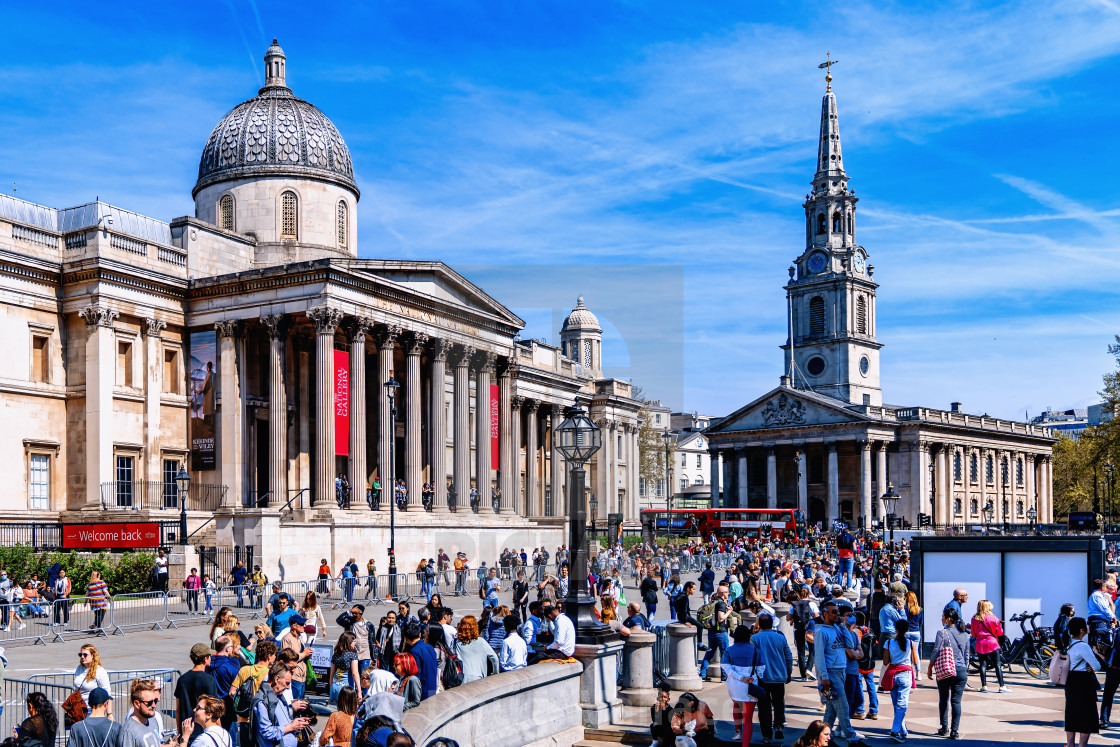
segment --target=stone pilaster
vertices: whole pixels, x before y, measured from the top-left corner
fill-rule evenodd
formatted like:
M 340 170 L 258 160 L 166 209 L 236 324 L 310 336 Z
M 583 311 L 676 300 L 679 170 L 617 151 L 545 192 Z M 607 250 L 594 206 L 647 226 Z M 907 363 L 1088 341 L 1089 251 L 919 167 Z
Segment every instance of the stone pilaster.
M 448 340 L 440 338 L 433 341 L 432 346 L 429 417 L 430 453 L 430 479 L 434 490 L 433 503 L 433 511 L 447 511 L 446 426 L 446 369 L 448 356 L 452 349 L 452 343 Z
M 558 442 L 556 430 L 563 419 L 563 405 L 552 403 L 550 407 L 549 436 L 550 451 L 551 512 L 545 512 L 550 516 L 568 516 L 566 493 L 564 489 L 564 481 L 565 467 L 563 458 L 558 449 Z
M 429 338 L 426 333 L 411 333 L 405 345 L 406 357 L 406 435 L 405 458 L 405 480 L 408 493 L 408 503 L 409 507 L 422 505 L 423 471 L 422 438 L 422 408 L 421 357 Z
M 470 417 L 470 364 L 476 350 L 473 346 L 458 346 L 455 352 L 454 368 L 453 415 L 454 432 L 453 437 L 453 480 L 457 498 L 457 510 L 468 509 L 471 485 L 471 467 L 470 463 L 471 451 Z
M 367 461 L 368 445 L 367 441 L 366 352 L 367 337 L 373 325 L 373 319 L 359 316 L 348 319 L 345 328 L 349 342 L 350 366 L 350 431 L 350 456 L 348 478 L 351 488 L 350 509 L 355 510 L 369 510 L 366 494 L 366 487 L 369 476 Z
M 776 453 L 774 449 L 770 448 L 767 452 L 767 508 L 777 508 L 777 474 Z
M 91 508 L 99 508 L 101 504 L 101 485 L 114 481 L 113 446 L 114 439 L 113 418 L 113 397 L 116 370 L 114 321 L 119 316 L 116 310 L 99 306 L 89 306 L 77 312 L 85 322 L 87 334 L 85 352 L 85 410 L 86 488 L 85 506 Z
M 526 464 L 525 475 L 527 516 L 541 516 L 543 512 L 539 503 L 537 472 L 537 439 L 538 435 L 537 414 L 538 402 L 534 400 L 526 400 L 522 408 L 526 413 Z
M 522 515 L 529 515 L 527 502 L 522 500 L 521 444 L 522 436 L 522 409 L 526 398 L 519 396 L 511 396 L 510 401 L 511 410 L 510 449 L 511 457 L 510 464 L 512 493 L 510 500 L 514 512 L 522 511 Z
M 492 471 L 491 465 L 491 378 L 494 372 L 495 354 L 488 351 L 482 351 L 476 355 L 476 401 L 475 470 L 480 507 L 490 508 L 491 504 Z
M 389 324 L 381 326 L 377 333 L 378 361 L 378 475 L 382 490 L 381 494 L 382 502 L 394 499 L 394 486 L 391 482 L 397 478 L 392 463 L 391 444 L 396 434 L 389 403 L 389 395 L 385 385 L 393 376 L 393 359 L 396 342 L 402 331 L 401 326 Z M 394 405 L 399 409 L 400 405 L 398 388 Z
M 317 307 L 306 312 L 316 328 L 316 455 L 314 467 L 313 507 L 328 507 L 335 504 L 334 477 L 335 455 L 335 427 L 334 423 L 335 403 L 334 368 L 333 361 L 335 333 L 343 317 L 342 311 L 328 307 Z
M 145 430 L 144 439 L 147 466 L 146 473 L 149 480 L 162 480 L 161 427 L 161 396 L 164 390 L 177 382 L 163 382 L 163 363 L 160 344 L 162 331 L 167 325 L 162 319 L 146 318 L 142 330 L 145 343 L 145 370 L 144 385 L 145 395 L 144 426 Z
M 745 449 L 737 454 L 738 475 L 737 476 L 737 506 L 741 508 L 745 508 L 749 506 L 749 465 L 747 452 Z
M 269 360 L 269 492 L 268 505 L 274 508 L 282 505 L 288 500 L 287 465 L 287 416 L 285 384 L 285 351 L 289 325 L 285 316 L 280 313 L 261 316 L 260 321 L 270 339 Z
M 834 523 L 840 519 L 839 506 L 839 478 L 837 445 L 833 443 L 827 447 L 828 493 L 827 520 Z
M 219 463 L 222 484 L 227 486 L 225 507 L 240 507 L 244 494 L 244 455 L 243 448 L 244 426 L 244 410 L 242 392 L 241 357 L 241 322 L 234 320 L 225 320 L 215 323 L 218 340 L 219 367 L 220 377 L 218 393 L 221 399 L 219 423 L 216 432 L 220 444 Z

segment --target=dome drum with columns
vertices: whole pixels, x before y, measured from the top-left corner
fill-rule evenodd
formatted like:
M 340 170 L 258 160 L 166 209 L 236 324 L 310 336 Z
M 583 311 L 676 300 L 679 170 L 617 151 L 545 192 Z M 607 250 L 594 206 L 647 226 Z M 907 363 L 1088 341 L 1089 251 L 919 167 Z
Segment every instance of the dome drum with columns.
M 523 320 L 450 267 L 438 261 L 358 259 L 356 208 L 359 196 L 345 142 L 325 115 L 287 89 L 285 53 L 274 43 L 265 57 L 268 73 L 261 92 L 223 117 L 205 145 L 195 192 L 196 214 L 165 222 L 100 203 L 59 210 L 0 195 L 0 289 L 5 297 L 0 332 L 26 352 L 0 390 L 13 427 L 0 444 L 0 467 L 23 478 L 0 499 L 0 519 L 99 521 L 178 519 L 170 478 L 186 463 L 192 478 L 187 522 L 197 544 L 254 546 L 265 572 L 277 578 L 281 546 L 286 577 L 311 578 L 324 554 L 333 563 L 375 556 L 383 573 L 391 479 L 407 490 L 406 511 L 396 513 L 396 546 L 403 563 L 463 549 L 473 561 L 495 559 L 503 546 L 557 546 L 566 542 L 567 468 L 551 436 L 566 407 L 578 403 L 604 428 L 604 447 L 590 465 L 585 500 L 595 493 L 602 517 L 617 512 L 636 524 L 638 506 L 637 403 L 627 381 L 602 377 L 599 322 L 580 298 L 560 333 L 565 347 L 518 339 Z M 399 383 L 394 423 L 385 385 L 391 377 Z M 568 355 L 590 343 L 593 357 L 586 367 Z M 340 474 L 349 480 L 350 492 L 335 490 Z M 386 491 L 379 502 L 368 488 L 377 483 Z M 431 489 L 431 511 L 422 508 L 426 485 Z

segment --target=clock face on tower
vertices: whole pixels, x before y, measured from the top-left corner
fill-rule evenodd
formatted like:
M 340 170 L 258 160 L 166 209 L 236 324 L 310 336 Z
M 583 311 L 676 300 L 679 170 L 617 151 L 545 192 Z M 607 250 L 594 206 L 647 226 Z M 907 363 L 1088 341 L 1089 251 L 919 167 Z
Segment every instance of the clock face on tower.
M 853 257 L 852 264 L 855 271 L 860 274 L 865 274 L 866 270 L 866 259 L 862 254 L 857 252 Z
M 811 254 L 808 260 L 808 268 L 811 273 L 817 273 L 821 272 L 826 268 L 827 262 L 826 256 L 823 253 L 818 252 Z

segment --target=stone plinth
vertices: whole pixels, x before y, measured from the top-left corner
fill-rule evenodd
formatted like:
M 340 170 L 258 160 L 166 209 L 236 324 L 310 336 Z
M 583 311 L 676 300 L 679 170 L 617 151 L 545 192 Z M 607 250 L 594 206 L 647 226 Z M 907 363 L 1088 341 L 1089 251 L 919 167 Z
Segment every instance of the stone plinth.
M 624 643 L 620 640 L 614 640 L 601 644 L 577 644 L 573 656 L 583 664 L 584 670 L 580 680 L 580 690 L 579 703 L 582 714 L 582 723 L 584 727 L 597 728 L 622 720 L 622 702 L 618 699 L 617 676 L 617 657 L 621 655 Z
M 657 639 L 654 634 L 635 628 L 624 640 L 624 669 L 623 688 L 618 692 L 622 703 L 628 706 L 652 706 L 656 701 L 656 691 L 653 686 L 653 647 Z
M 670 675 L 666 680 L 671 689 L 678 691 L 686 691 L 699 690 L 702 686 L 702 681 L 698 674 L 696 659 L 696 637 L 699 629 L 684 624 L 676 623 L 667 626 L 667 631 L 670 638 Z

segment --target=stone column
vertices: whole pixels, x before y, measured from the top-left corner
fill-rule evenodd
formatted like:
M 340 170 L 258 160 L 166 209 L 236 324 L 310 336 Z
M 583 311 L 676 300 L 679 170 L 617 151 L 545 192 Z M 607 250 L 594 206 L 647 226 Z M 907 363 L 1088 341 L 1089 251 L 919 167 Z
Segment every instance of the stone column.
M 115 310 L 98 306 L 90 306 L 80 310 L 79 314 L 85 322 L 87 335 L 85 350 L 85 411 L 86 489 L 85 506 L 98 509 L 101 505 L 102 483 L 114 482 L 113 423 L 113 396 L 116 368 L 114 321 L 119 315 Z M 106 496 L 106 500 L 111 500 L 115 505 L 115 497 Z M 226 482 L 232 493 L 234 485 Z
M 872 489 L 871 469 L 872 465 L 871 458 L 871 444 L 869 440 L 863 439 L 858 442 L 860 453 L 860 475 L 861 479 L 860 498 L 860 509 L 865 529 L 870 529 L 872 520 L 872 508 L 874 497 Z
M 241 323 L 235 320 L 226 320 L 214 324 L 218 335 L 221 409 L 217 432 L 220 445 L 220 467 L 222 484 L 228 487 L 225 507 L 240 507 L 244 496 L 244 477 L 243 470 L 244 460 L 243 443 L 244 427 L 241 366 L 241 352 L 240 347 Z
M 146 472 L 149 480 L 162 480 L 162 469 L 160 445 L 162 441 L 161 436 L 161 394 L 170 382 L 163 382 L 163 364 L 160 347 L 161 333 L 166 327 L 166 322 L 153 318 L 147 318 L 142 329 L 145 341 L 145 404 L 144 417 L 145 433 L 144 440 L 147 465 Z
M 749 504 L 749 488 L 748 459 L 746 449 L 738 454 L 737 497 L 737 506 L 740 508 L 746 508 Z
M 480 507 L 490 508 L 491 504 L 491 377 L 494 371 L 495 354 L 488 351 L 482 351 L 477 356 L 476 401 L 476 445 L 475 449 L 476 463 L 475 470 Z
M 405 457 L 405 480 L 408 493 L 408 503 L 409 507 L 422 505 L 423 478 L 422 413 L 423 392 L 421 376 L 421 356 L 429 338 L 427 334 L 415 332 L 410 334 L 405 346 L 406 356 L 406 434 Z
M 839 481 L 837 445 L 834 443 L 828 445 L 828 507 L 827 512 L 829 521 L 834 522 L 840 520 L 839 505 Z
M 976 448 L 976 452 L 978 463 L 978 474 L 977 474 L 979 490 L 979 512 L 977 517 L 981 522 L 985 521 L 984 509 L 986 508 L 990 496 L 987 490 L 987 481 L 986 450 L 982 448 Z
M 917 512 L 932 515 L 932 509 L 930 497 L 932 487 L 929 483 L 930 445 L 929 441 L 920 441 L 917 445 L 918 450 L 917 461 L 919 472 L 917 483 L 919 487 L 918 500 L 914 502 L 915 513 L 911 520 L 917 525 Z
M 949 475 L 949 451 L 948 446 L 943 444 L 939 448 L 936 459 L 937 494 L 936 498 L 937 506 L 935 513 L 937 517 L 936 521 L 941 524 L 952 524 L 952 500 Z
M 539 402 L 532 400 L 526 400 L 523 407 L 527 414 L 526 423 L 526 494 L 527 516 L 539 516 L 543 513 L 539 504 L 537 473 L 537 439 L 538 435 L 537 418 L 537 409 Z
M 369 510 L 366 494 L 366 485 L 369 475 L 367 467 L 366 363 L 366 339 L 374 321 L 366 317 L 354 317 L 346 321 L 345 328 L 349 342 L 350 364 L 349 462 L 348 479 L 351 491 L 350 510 Z
M 885 503 L 880 497 L 887 491 L 888 482 L 890 482 L 888 474 L 887 444 L 884 442 L 879 442 L 876 448 L 877 466 L 877 472 L 878 478 L 875 493 L 878 504 L 879 517 L 885 528 L 885 518 L 887 513 Z
M 558 443 L 556 431 L 563 419 L 563 406 L 559 404 L 551 403 L 549 430 L 551 480 L 552 512 L 551 516 L 565 517 L 569 515 L 564 487 L 565 464 L 563 458 L 558 449 Z
M 393 362 L 396 341 L 403 331 L 399 325 L 385 325 L 378 332 L 377 338 L 378 356 L 378 478 L 382 488 L 381 493 L 382 501 L 395 499 L 394 486 L 389 480 L 397 477 L 392 469 L 390 450 L 390 439 L 395 438 L 395 425 L 392 421 L 392 414 L 390 410 L 388 392 L 384 384 L 394 377 Z M 394 404 L 399 410 L 400 404 L 399 388 Z
M 670 673 L 666 680 L 669 687 L 677 691 L 699 691 L 704 686 L 698 674 L 696 639 L 698 628 L 678 623 L 673 623 L 666 626 L 670 641 Z
M 803 444 L 798 446 L 796 461 L 796 468 L 799 475 L 797 486 L 798 492 L 797 507 L 805 512 L 808 517 L 807 475 L 805 446 Z
M 722 452 L 714 449 L 709 451 L 710 464 L 711 500 L 713 507 L 721 507 L 720 494 L 720 484 L 722 461 Z
M 448 340 L 440 338 L 433 341 L 432 350 L 429 417 L 430 457 L 430 479 L 434 490 L 433 503 L 433 511 L 447 511 L 446 468 L 446 368 L 448 356 L 452 349 L 452 343 Z
M 777 508 L 777 477 L 776 454 L 774 449 L 770 448 L 767 452 L 767 508 Z
M 512 372 L 507 358 L 500 367 L 498 375 L 499 397 L 499 473 L 500 513 L 509 514 L 514 513 L 514 474 L 516 469 L 517 457 L 512 437 Z
M 523 515 L 529 515 L 527 502 L 522 500 L 521 457 L 522 409 L 526 398 L 519 396 L 510 396 L 511 413 L 510 442 L 510 457 L 509 469 L 511 473 L 510 479 L 512 495 L 508 498 L 513 507 L 513 512 Z
M 315 323 L 316 333 L 316 454 L 314 469 L 313 507 L 328 507 L 334 504 L 335 427 L 334 418 L 335 409 L 334 364 L 333 358 L 335 332 L 343 316 L 341 311 L 327 307 L 317 307 L 308 311 L 307 316 Z
M 1024 459 L 1025 479 L 1027 495 L 1026 504 L 1026 509 L 1029 510 L 1032 506 L 1035 508 L 1038 522 L 1042 522 L 1042 511 L 1037 499 L 1036 455 L 1029 453 L 1024 453 Z
M 288 320 L 283 314 L 268 314 L 259 318 L 270 340 L 269 357 L 269 490 L 268 507 L 275 508 L 281 506 L 288 500 L 287 473 L 287 416 L 285 382 L 285 351 L 289 327 Z M 351 371 L 351 393 L 353 390 L 353 371 Z M 350 423 L 354 422 L 352 409 Z M 332 394 L 334 389 L 332 376 Z
M 473 346 L 458 346 L 454 362 L 453 421 L 454 426 L 453 439 L 453 481 L 456 493 L 457 510 L 469 509 L 469 503 L 471 483 L 470 451 L 470 364 L 476 350 Z
M 1053 523 L 1053 489 L 1052 466 L 1052 457 L 1047 456 L 1042 459 L 1042 470 L 1044 477 L 1044 483 L 1042 493 L 1044 495 L 1043 504 L 1044 508 L 1040 513 L 1045 519 L 1045 523 Z
M 656 702 L 657 692 L 653 687 L 653 646 L 658 638 L 653 634 L 636 628 L 624 639 L 625 677 L 618 695 L 625 706 L 649 707 Z

